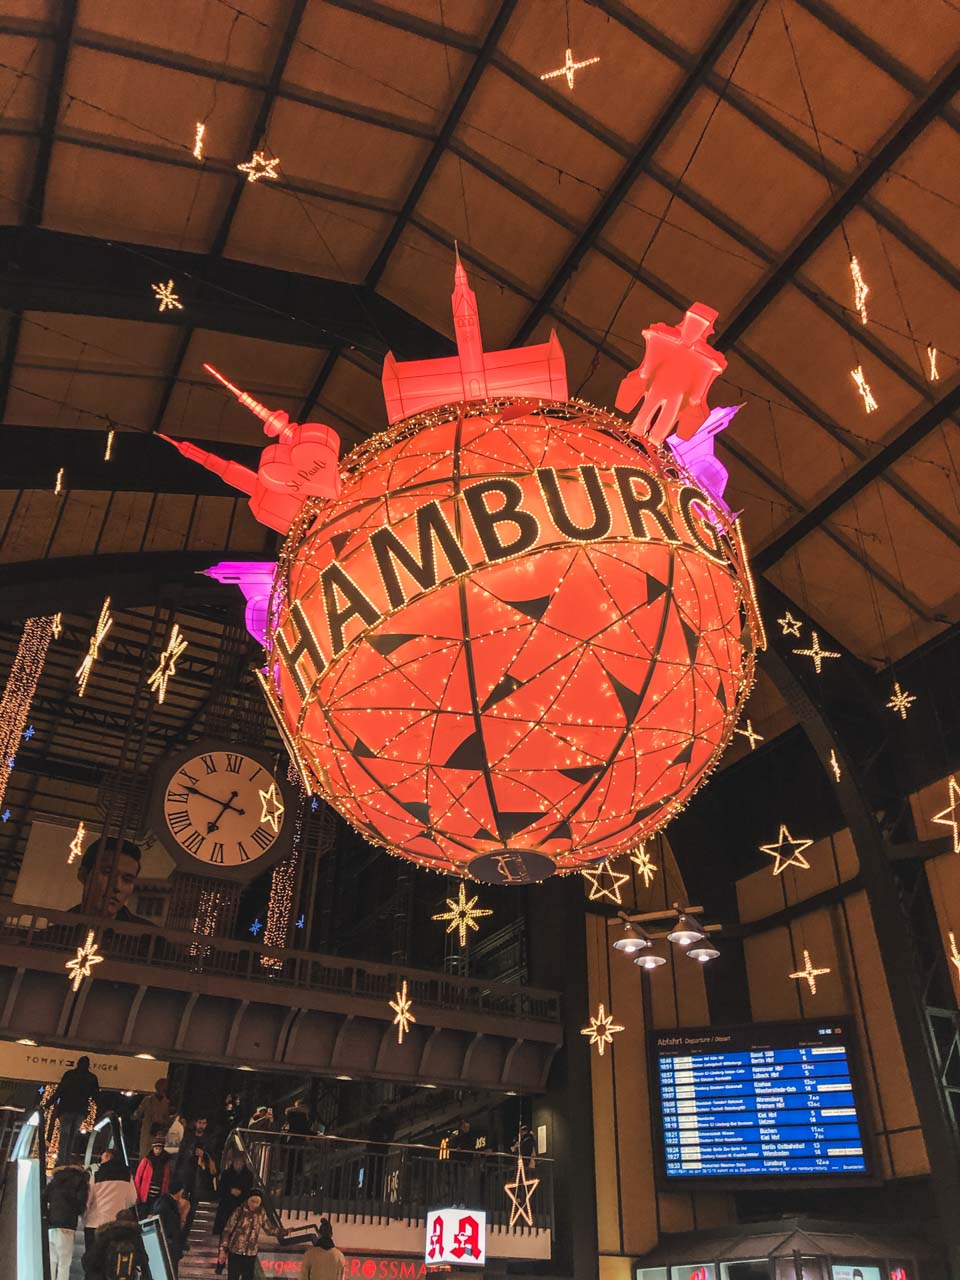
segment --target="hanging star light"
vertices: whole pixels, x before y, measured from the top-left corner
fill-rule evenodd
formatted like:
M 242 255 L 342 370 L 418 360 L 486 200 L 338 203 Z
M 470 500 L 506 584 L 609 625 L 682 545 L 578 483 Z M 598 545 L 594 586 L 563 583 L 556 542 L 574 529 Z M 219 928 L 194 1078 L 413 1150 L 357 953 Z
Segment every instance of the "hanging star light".
M 113 446 L 115 441 L 115 430 L 111 428 L 108 431 L 106 439 L 104 457 L 104 461 L 111 461 L 112 459 Z
M 255 151 L 249 161 L 238 164 L 237 169 L 246 174 L 248 183 L 255 183 L 261 179 L 277 180 L 279 175 L 275 170 L 280 161 L 276 157 L 268 159 L 262 151 Z
M 80 820 L 75 834 L 69 845 L 69 855 L 67 865 L 70 865 L 82 857 L 83 851 L 83 845 L 86 835 L 86 831 L 84 821 Z
M 5 808 L 1 814 L 0 812 L 0 820 L 5 824 L 9 821 L 12 815 L 9 808 Z
M 174 289 L 174 282 L 172 278 L 165 284 L 157 282 L 150 285 L 158 302 L 158 309 L 161 314 L 167 310 L 184 310 L 183 305 Z
M 206 127 L 204 123 L 198 121 L 195 125 L 195 134 L 193 150 L 193 156 L 199 160 L 203 158 L 203 152 Z
M 256 938 L 263 928 L 263 925 L 259 918 L 255 918 L 249 927 L 249 932 Z
M 863 277 L 857 256 L 850 256 L 850 272 L 854 287 L 854 305 L 860 317 L 862 325 L 866 325 L 868 321 L 868 315 L 866 305 L 866 299 L 870 291 Z
M 756 742 L 766 741 L 763 736 L 753 730 L 751 720 L 747 719 L 745 728 L 737 728 L 733 731 L 739 735 L 746 737 L 750 744 L 750 751 L 755 750 Z
M 885 706 L 899 714 L 902 720 L 906 719 L 909 708 L 918 698 L 902 690 L 898 681 L 894 683 L 892 696 Z
M 842 655 L 838 652 L 821 649 L 818 632 L 812 631 L 813 640 L 810 649 L 792 649 L 794 655 L 810 657 L 814 664 L 816 674 L 820 676 L 823 661 L 829 659 L 839 659 Z
M 951 930 L 948 934 L 950 952 L 949 956 L 950 962 L 957 968 L 958 976 L 960 980 L 960 950 L 958 947 L 955 933 Z
M 938 352 L 936 347 L 929 343 L 926 349 L 928 361 L 928 381 L 940 381 L 940 375 L 937 363 Z
M 456 900 L 446 899 L 449 911 L 432 915 L 433 921 L 448 921 L 447 934 L 458 931 L 459 935 L 459 945 L 462 949 L 466 944 L 468 928 L 479 932 L 479 926 L 475 920 L 494 914 L 492 909 L 482 909 L 477 907 L 478 895 L 474 895 L 468 902 L 466 895 L 465 883 L 461 879 Z
M 260 822 L 269 824 L 275 833 L 279 832 L 280 821 L 285 811 L 285 807 L 275 781 L 271 781 L 270 787 L 266 790 L 258 790 L 262 808 Z
M 588 1025 L 581 1029 L 580 1035 L 590 1036 L 590 1045 L 597 1045 L 599 1054 L 602 1058 L 607 1044 L 613 1045 L 613 1034 L 618 1033 L 624 1030 L 624 1026 L 613 1023 L 613 1014 L 605 1014 L 604 1005 L 601 1001 L 598 1006 L 598 1012 L 596 1016 L 589 1019 Z
M 804 838 L 796 839 L 792 838 L 786 826 L 781 824 L 779 829 L 778 840 L 765 846 L 759 846 L 760 850 L 775 859 L 772 875 L 778 876 L 789 866 L 795 866 L 801 869 L 809 869 L 810 865 L 802 852 L 813 844 L 813 840 Z M 783 849 L 790 845 L 790 853 L 784 857 Z
M 89 930 L 83 945 L 77 949 L 77 955 L 72 959 L 67 961 L 64 966 L 72 978 L 72 991 L 77 992 L 84 978 L 91 975 L 93 966 L 103 962 L 104 957 L 100 955 L 93 930 Z
M 412 1012 L 412 1003 L 408 996 L 408 985 L 407 980 L 403 979 L 401 989 L 395 993 L 396 997 L 395 1001 L 388 1002 L 395 1015 L 392 1023 L 398 1027 L 398 1043 L 402 1045 L 404 1036 L 409 1031 L 411 1023 L 416 1023 L 417 1019 Z
M 878 409 L 878 404 L 866 379 L 862 366 L 850 371 L 851 375 L 862 398 L 864 405 L 865 411 L 868 415 Z
M 53 616 L 51 624 L 51 631 L 52 637 L 58 640 L 61 637 L 63 629 L 62 618 L 62 612 L 58 612 Z
M 800 970 L 788 974 L 789 978 L 793 980 L 806 980 L 812 995 L 817 993 L 817 978 L 831 973 L 830 967 L 818 968 L 813 967 L 809 951 L 804 948 L 803 953 L 804 967 Z
M 831 749 L 829 761 L 830 766 L 834 774 L 835 780 L 839 782 L 841 776 L 841 768 L 837 758 L 835 749 Z
M 545 81 L 564 76 L 567 81 L 569 89 L 573 91 L 575 84 L 575 78 L 576 72 L 588 66 L 596 64 L 600 61 L 600 57 L 596 56 L 580 61 L 574 61 L 571 48 L 567 48 L 565 52 L 565 60 L 563 66 L 540 75 L 540 80 Z
M 166 648 L 162 653 L 156 668 L 148 680 L 148 686 L 156 693 L 158 704 L 163 704 L 166 694 L 168 682 L 176 673 L 176 663 L 188 646 L 188 642 L 182 638 L 178 624 L 174 622 Z
M 960 853 L 960 789 L 955 776 L 950 776 L 948 784 L 948 806 L 931 819 L 935 823 L 951 827 L 952 835 L 953 853 Z
M 24 732 L 23 737 L 26 741 L 30 741 L 35 735 L 35 728 L 31 723 Z
M 528 1178 L 523 1156 L 519 1154 L 515 1181 L 504 1184 L 504 1191 L 511 1202 L 512 1206 L 508 1229 L 513 1230 L 517 1222 L 521 1220 L 532 1229 L 533 1223 L 531 1205 L 531 1198 L 539 1183 L 540 1179 Z
M 94 664 L 98 658 L 100 647 L 113 625 L 113 621 L 110 611 L 110 598 L 108 595 L 104 601 L 96 627 L 89 641 L 88 652 L 75 674 L 78 684 L 78 697 L 84 697 Z
M 622 904 L 621 886 L 630 880 L 629 874 L 613 871 L 609 865 L 609 860 L 605 858 L 597 869 L 585 869 L 582 873 L 584 879 L 588 881 L 590 885 L 588 900 L 593 901 L 601 900 L 605 898 L 615 904 Z M 610 880 L 609 885 L 600 883 L 604 877 Z
M 639 848 L 630 855 L 630 861 L 635 864 L 646 888 L 650 886 L 654 877 L 659 869 L 645 849 L 645 845 L 641 844 Z
M 305 926 L 305 915 L 301 914 L 295 923 L 295 928 L 302 930 Z
M 776 620 L 781 627 L 783 635 L 793 635 L 799 639 L 802 625 L 802 621 L 794 617 L 788 610 L 782 618 Z

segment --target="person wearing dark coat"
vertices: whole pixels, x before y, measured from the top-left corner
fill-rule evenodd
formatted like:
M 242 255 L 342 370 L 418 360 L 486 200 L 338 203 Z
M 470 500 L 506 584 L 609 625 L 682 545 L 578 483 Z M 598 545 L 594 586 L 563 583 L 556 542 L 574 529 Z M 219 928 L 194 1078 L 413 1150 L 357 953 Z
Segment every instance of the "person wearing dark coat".
M 212 1199 L 217 1187 L 216 1164 L 211 1153 L 211 1142 L 206 1116 L 201 1116 L 194 1121 L 191 1131 L 185 1134 L 172 1175 L 172 1181 L 182 1185 L 191 1205 L 185 1229 L 185 1238 L 189 1235 L 197 1205 L 200 1201 Z
M 61 1165 L 55 1171 L 44 1190 L 44 1205 L 47 1217 L 50 1263 L 50 1280 L 69 1280 L 76 1231 L 80 1216 L 86 1208 L 88 1189 L 88 1175 L 81 1165 Z
M 126 1280 L 136 1275 L 134 1268 L 139 1268 L 140 1280 L 152 1280 L 148 1257 L 143 1242 L 135 1210 L 122 1210 L 115 1220 L 98 1229 L 93 1242 L 83 1255 L 82 1263 L 86 1280 Z
M 174 1183 L 168 1193 L 161 1194 L 153 1203 L 152 1212 L 159 1218 L 167 1244 L 175 1277 L 177 1273 L 185 1241 L 185 1224 L 190 1211 L 190 1204 L 180 1184 Z
M 235 1209 L 242 1205 L 253 1186 L 253 1177 L 241 1154 L 234 1149 L 227 1149 L 219 1180 L 219 1202 L 212 1229 L 212 1234 L 221 1238 L 228 1219 Z
M 75 1067 L 68 1069 L 62 1076 L 55 1095 L 55 1113 L 59 1121 L 60 1129 L 57 1163 L 63 1165 L 72 1164 L 77 1135 L 81 1124 L 86 1117 L 90 1101 L 98 1099 L 100 1088 L 98 1078 L 90 1069 L 90 1058 L 85 1055 L 79 1058 Z

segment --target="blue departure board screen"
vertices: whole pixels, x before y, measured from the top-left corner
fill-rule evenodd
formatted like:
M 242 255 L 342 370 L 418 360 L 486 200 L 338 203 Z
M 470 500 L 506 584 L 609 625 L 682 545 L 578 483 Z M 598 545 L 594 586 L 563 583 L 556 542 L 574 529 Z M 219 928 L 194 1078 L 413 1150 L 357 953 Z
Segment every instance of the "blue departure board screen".
M 795 1022 L 727 1028 L 679 1029 L 651 1033 L 654 1080 L 663 1139 L 663 1171 L 668 1180 L 699 1178 L 770 1178 L 864 1176 L 869 1172 L 861 1119 L 850 1063 L 850 1024 Z

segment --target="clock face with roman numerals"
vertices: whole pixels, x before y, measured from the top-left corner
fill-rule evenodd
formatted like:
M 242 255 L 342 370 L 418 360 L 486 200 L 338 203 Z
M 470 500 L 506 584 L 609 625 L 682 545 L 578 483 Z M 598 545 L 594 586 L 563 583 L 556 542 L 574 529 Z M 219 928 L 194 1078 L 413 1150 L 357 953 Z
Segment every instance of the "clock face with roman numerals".
M 277 776 L 273 760 L 267 753 L 225 743 L 206 741 L 162 763 L 157 775 L 151 813 L 153 829 L 182 865 L 188 858 L 191 871 L 233 877 L 257 874 L 288 848 L 292 814 L 288 817 L 289 791 Z

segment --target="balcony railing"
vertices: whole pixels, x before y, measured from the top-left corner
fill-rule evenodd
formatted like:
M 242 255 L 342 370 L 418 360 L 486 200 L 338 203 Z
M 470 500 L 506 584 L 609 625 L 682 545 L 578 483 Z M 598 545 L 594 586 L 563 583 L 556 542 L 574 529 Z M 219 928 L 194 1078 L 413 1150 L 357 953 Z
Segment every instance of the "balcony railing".
M 57 911 L 0 900 L 0 946 L 73 953 L 92 928 L 103 959 L 266 984 L 270 984 L 381 1001 L 390 999 L 406 979 L 411 1000 L 421 1007 L 452 1009 L 557 1023 L 560 1017 L 560 998 L 558 992 L 377 963 L 266 946 L 249 942 L 179 933 L 151 926 L 119 923 L 77 913 Z
M 508 1229 L 513 1207 L 503 1187 L 517 1177 L 517 1155 L 483 1150 L 464 1152 L 417 1144 L 379 1143 L 325 1136 L 299 1136 L 238 1128 L 230 1136 L 227 1145 L 236 1145 L 244 1154 L 273 1211 L 295 1220 L 314 1221 L 323 1216 L 360 1217 L 368 1221 L 422 1222 L 431 1208 L 460 1206 L 486 1209 L 488 1226 Z M 539 1182 L 530 1199 L 532 1229 L 520 1219 L 513 1230 L 553 1230 L 553 1161 L 539 1156 L 525 1161 L 527 1176 Z

